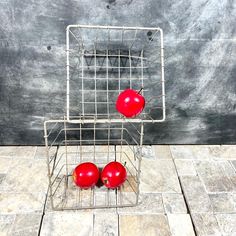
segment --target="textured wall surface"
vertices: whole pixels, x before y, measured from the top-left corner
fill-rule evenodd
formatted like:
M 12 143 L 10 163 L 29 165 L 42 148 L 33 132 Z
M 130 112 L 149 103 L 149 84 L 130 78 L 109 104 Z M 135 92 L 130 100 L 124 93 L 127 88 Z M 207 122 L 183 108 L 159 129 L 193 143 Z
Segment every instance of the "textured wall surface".
M 66 69 L 65 64 L 65 29 L 68 24 L 97 24 L 129 26 L 159 26 L 164 29 L 165 57 L 165 68 L 167 100 L 167 120 L 164 124 L 150 125 L 146 126 L 145 142 L 150 143 L 193 143 L 226 144 L 235 143 L 236 137 L 236 32 L 236 0 L 201 0 L 197 1 L 191 0 L 182 1 L 158 0 L 77 0 L 0 0 L 0 140 L 0 144 L 43 144 L 43 123 L 44 119 L 61 116 L 64 112 L 65 86 Z

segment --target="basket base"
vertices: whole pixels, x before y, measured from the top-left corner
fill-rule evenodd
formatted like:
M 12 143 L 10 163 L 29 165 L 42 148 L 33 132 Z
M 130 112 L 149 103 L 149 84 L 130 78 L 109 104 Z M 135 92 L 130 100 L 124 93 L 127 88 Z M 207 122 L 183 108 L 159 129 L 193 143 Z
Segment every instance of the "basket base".
M 74 184 L 71 175 L 61 177 L 59 175 L 56 181 L 60 182 L 56 191 L 52 196 L 50 196 L 53 208 L 53 210 L 68 210 L 91 209 L 107 208 L 126 207 L 133 206 L 137 205 L 138 201 L 138 190 L 136 181 L 134 177 L 129 176 L 125 182 L 122 186 L 116 189 L 108 189 L 104 186 L 99 184 L 93 188 L 87 189 L 81 189 Z

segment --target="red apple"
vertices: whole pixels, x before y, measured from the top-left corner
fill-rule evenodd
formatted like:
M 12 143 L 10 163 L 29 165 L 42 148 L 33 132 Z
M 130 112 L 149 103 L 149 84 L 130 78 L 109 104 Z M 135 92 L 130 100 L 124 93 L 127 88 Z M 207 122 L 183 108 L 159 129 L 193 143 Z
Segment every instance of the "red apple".
M 98 167 L 94 164 L 90 162 L 86 162 L 79 164 L 74 170 L 72 176 L 75 184 L 79 187 L 85 189 L 95 186 L 98 181 L 99 177 L 99 171 Z
M 136 116 L 141 113 L 145 105 L 145 99 L 140 93 L 141 89 L 138 93 L 136 90 L 131 89 L 127 89 L 122 92 L 119 95 L 116 102 L 116 107 L 117 111 L 124 115 L 126 117 L 131 118 Z
M 104 185 L 108 188 L 114 189 L 122 185 L 125 181 L 127 177 L 127 173 L 125 168 L 121 163 L 114 161 L 109 163 L 103 168 L 103 169 L 101 173 L 101 179 Z

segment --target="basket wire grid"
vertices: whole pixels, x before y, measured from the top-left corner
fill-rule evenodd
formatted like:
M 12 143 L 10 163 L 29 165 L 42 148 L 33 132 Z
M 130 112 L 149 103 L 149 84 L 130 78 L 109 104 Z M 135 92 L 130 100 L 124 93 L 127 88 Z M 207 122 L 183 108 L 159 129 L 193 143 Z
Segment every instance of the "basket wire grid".
M 134 206 L 138 204 L 139 195 L 140 171 L 144 130 L 144 123 L 164 122 L 165 117 L 164 57 L 163 34 L 160 28 L 119 27 L 97 26 L 69 25 L 66 32 L 67 74 L 66 103 L 66 115 L 61 119 L 48 120 L 44 122 L 44 133 L 47 157 L 49 184 L 49 192 L 52 209 L 59 210 Z M 94 162 L 101 170 L 109 161 L 119 161 L 126 166 L 128 177 L 124 184 L 119 188 L 112 190 L 99 185 L 87 190 L 83 190 L 75 186 L 72 180 L 72 171 L 78 164 L 87 161 Z M 120 92 L 128 88 L 138 90 L 142 89 L 141 93 L 145 97 L 146 103 L 145 108 L 141 114 L 135 118 L 128 119 L 119 114 L 115 108 L 116 99 Z
M 98 208 L 121 207 L 133 206 L 138 204 L 141 154 L 139 145 L 143 126 L 139 124 L 133 125 L 122 123 L 118 125 L 109 123 L 103 124 L 96 124 L 68 123 L 65 118 L 64 123 L 52 120 L 45 122 L 45 134 L 48 159 L 49 193 L 51 200 L 52 209 L 57 210 L 85 209 L 90 208 Z M 80 163 L 89 161 L 95 163 L 101 169 L 111 161 L 118 161 L 126 166 L 127 174 L 127 180 L 120 188 L 114 189 L 108 189 L 100 184 L 90 189 L 84 190 L 75 186 L 72 180 L 72 173 L 75 167 Z
M 100 122 L 149 122 L 163 122 L 165 119 L 165 94 L 164 71 L 164 59 L 163 34 L 160 28 L 105 27 L 99 26 L 91 26 L 69 25 L 67 29 L 67 95 L 66 112 L 67 120 L 76 120 L 76 116 L 89 122 L 94 122 L 93 118 Z M 145 110 L 136 118 L 131 120 L 127 119 L 116 111 L 115 104 L 118 94 L 122 91 L 128 88 L 139 90 L 142 88 L 141 94 L 146 98 Z

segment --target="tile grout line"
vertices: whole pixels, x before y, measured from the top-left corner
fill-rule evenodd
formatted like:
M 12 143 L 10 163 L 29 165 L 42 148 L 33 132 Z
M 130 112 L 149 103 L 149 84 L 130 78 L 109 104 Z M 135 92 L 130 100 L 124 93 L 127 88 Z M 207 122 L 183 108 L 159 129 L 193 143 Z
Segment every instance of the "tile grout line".
M 36 155 L 38 148 L 38 146 L 34 146 L 36 147 L 34 152 L 33 159 L 34 161 L 36 159 Z
M 120 236 L 120 216 L 117 211 L 118 223 L 118 236 Z
M 185 196 L 183 188 L 181 182 L 180 178 L 178 175 L 178 179 L 180 186 L 181 190 L 185 204 L 186 205 L 187 213 L 190 217 L 190 218 L 194 232 L 194 233 L 196 236 L 198 235 L 195 227 L 194 222 L 192 217 L 191 212 L 189 208 L 188 203 Z
M 42 226 L 45 214 L 45 211 L 48 198 L 49 186 L 46 193 L 46 197 L 45 198 L 43 210 L 41 218 L 38 232 L 38 236 L 40 236 Z
M 171 156 L 171 158 L 173 162 L 174 166 L 178 179 L 178 180 L 181 190 L 182 195 L 186 206 L 187 212 L 188 216 L 189 215 L 193 229 L 195 236 L 197 236 L 198 235 L 193 221 L 191 213 L 189 208 L 188 203 L 185 196 L 183 188 L 181 183 L 180 176 L 178 174 L 177 168 L 174 160 L 172 152 L 170 147 L 169 145 Z
M 95 224 L 95 216 L 96 218 L 95 213 L 93 213 L 93 224 L 92 235 L 94 236 L 95 234 L 94 228 Z
M 231 160 L 227 160 L 229 161 L 229 163 L 235 172 L 236 174 L 236 166 L 234 166 Z M 233 161 L 235 161 L 234 159 Z

